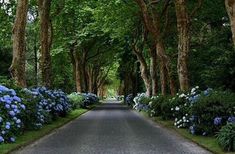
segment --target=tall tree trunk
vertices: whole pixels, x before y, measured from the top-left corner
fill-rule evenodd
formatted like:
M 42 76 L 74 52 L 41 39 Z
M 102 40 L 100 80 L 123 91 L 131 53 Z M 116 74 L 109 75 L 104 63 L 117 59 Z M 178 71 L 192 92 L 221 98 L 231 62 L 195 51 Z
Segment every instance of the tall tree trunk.
M 28 2 L 28 0 L 18 0 L 17 7 L 16 16 L 13 29 L 13 56 L 12 63 L 9 69 L 13 78 L 16 82 L 17 85 L 21 87 L 26 87 L 26 82 L 25 67 L 25 63 L 26 59 L 25 54 L 26 45 L 25 38 L 25 30 L 27 18 Z
M 51 58 L 50 51 L 52 40 L 52 27 L 50 19 L 50 10 L 51 0 L 38 0 L 39 10 L 40 26 L 41 52 L 41 59 L 40 64 L 42 76 L 42 81 L 44 86 L 49 87 L 52 85 L 52 73 Z
M 159 44 L 157 44 L 157 48 L 156 46 L 158 56 L 160 60 L 160 64 L 159 67 L 160 71 L 161 87 L 161 91 L 162 95 L 166 95 L 167 93 L 167 79 L 166 70 L 165 66 L 164 59 L 161 55 L 160 53 L 161 51 L 161 46 L 160 48 Z
M 35 84 L 37 87 L 38 83 L 38 64 L 37 49 L 37 41 L 35 36 L 34 45 L 34 64 L 35 78 Z
M 170 62 L 169 58 L 165 53 L 165 48 L 163 42 L 159 40 L 157 43 L 157 48 L 156 46 L 158 56 L 161 62 L 160 63 L 160 69 L 161 75 L 164 77 L 161 77 L 161 80 L 162 88 L 166 88 L 167 87 L 166 82 L 167 84 L 167 78 L 169 81 L 171 95 L 175 95 L 176 93 L 174 81 L 171 74 L 170 66 Z M 166 95 L 166 89 L 162 89 L 162 94 L 165 95 Z
M 74 43 L 70 46 L 69 55 L 70 57 L 73 70 L 73 79 L 75 82 L 75 87 L 74 85 L 73 89 L 76 89 L 76 64 L 75 60 L 74 53 L 76 50 L 75 45 L 76 47 L 76 43 Z
M 177 0 L 175 1 L 175 5 L 177 21 L 178 37 L 178 58 L 177 69 L 180 87 L 180 90 L 183 91 L 187 91 L 189 88 L 188 68 L 188 63 L 189 45 L 190 41 L 189 30 L 189 16 L 187 10 L 186 4 L 186 0 Z
M 88 91 L 91 92 L 92 92 L 93 86 L 93 71 L 92 67 L 88 67 L 88 72 L 87 70 L 88 74 Z
M 134 48 L 134 53 L 137 57 L 138 61 L 140 62 L 140 66 L 141 76 L 144 82 L 146 90 L 146 94 L 147 96 L 151 96 L 151 89 L 152 89 L 151 85 L 151 81 L 150 79 L 148 67 L 146 62 L 141 52 L 139 51 L 138 50 L 136 46 Z
M 226 8 L 230 21 L 231 29 L 232 33 L 232 37 L 234 46 L 235 46 L 235 0 L 225 0 L 225 4 Z
M 88 92 L 89 90 L 88 83 L 89 81 L 88 80 L 86 68 L 86 63 L 83 58 L 81 65 L 82 69 L 82 78 L 83 82 L 82 80 L 83 84 L 83 88 L 85 92 Z
M 76 49 L 73 53 L 74 58 L 75 62 L 75 76 L 76 88 L 77 92 L 83 92 L 82 83 L 82 75 L 81 66 L 81 62 L 79 56 L 78 57 L 77 52 Z
M 157 95 L 158 91 L 158 86 L 157 71 L 157 56 L 155 47 L 152 51 L 150 48 L 150 53 L 151 57 L 150 55 L 151 61 L 150 68 L 150 72 L 152 83 L 152 95 L 155 96 Z

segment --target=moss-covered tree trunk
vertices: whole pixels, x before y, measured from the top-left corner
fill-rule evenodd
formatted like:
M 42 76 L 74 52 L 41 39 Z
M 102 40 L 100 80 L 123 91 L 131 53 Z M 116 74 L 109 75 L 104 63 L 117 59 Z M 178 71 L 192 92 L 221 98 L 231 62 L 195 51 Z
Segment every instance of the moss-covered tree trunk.
M 77 92 L 83 92 L 82 83 L 82 74 L 81 61 L 79 55 L 78 55 L 76 50 L 75 49 L 73 53 L 75 68 L 75 78 L 76 88 Z
M 13 30 L 13 56 L 12 63 L 9 69 L 10 72 L 17 85 L 21 87 L 26 87 L 26 83 L 25 64 L 26 59 L 25 54 L 26 45 L 25 38 L 25 30 L 27 18 L 28 2 L 28 0 L 18 0 L 16 14 Z
M 40 65 L 42 77 L 42 84 L 47 87 L 50 87 L 52 84 L 52 68 L 50 51 L 52 40 L 52 27 L 50 19 L 50 12 L 51 0 L 38 0 L 39 11 L 40 25 L 40 38 L 41 52 Z
M 152 83 L 152 95 L 155 96 L 158 94 L 158 86 L 157 71 L 157 57 L 156 50 L 155 47 L 152 51 L 150 48 L 150 64 L 151 62 L 150 67 L 150 72 Z
M 189 45 L 190 41 L 189 26 L 189 16 L 187 10 L 186 4 L 186 0 L 176 0 L 175 3 L 176 14 L 177 20 L 178 38 L 178 58 L 177 69 L 179 81 L 180 89 L 182 91 L 186 91 L 189 89 L 188 64 Z

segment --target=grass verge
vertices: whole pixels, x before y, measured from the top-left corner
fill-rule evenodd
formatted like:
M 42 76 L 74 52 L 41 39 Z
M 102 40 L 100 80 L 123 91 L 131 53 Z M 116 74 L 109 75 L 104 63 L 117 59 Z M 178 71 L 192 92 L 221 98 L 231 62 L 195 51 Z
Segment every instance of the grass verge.
M 150 119 L 152 119 L 152 120 L 166 128 L 173 130 L 185 138 L 192 141 L 198 145 L 204 148 L 213 153 L 218 154 L 235 154 L 235 152 L 224 152 L 220 147 L 216 140 L 216 138 L 212 136 L 213 137 L 205 136 L 198 136 L 190 134 L 188 130 L 180 128 L 181 129 L 176 128 L 173 124 L 175 122 L 168 120 L 162 120 L 161 117 L 155 117 Z M 147 113 L 143 113 L 142 111 L 142 114 L 146 117 L 148 117 Z
M 62 126 L 75 119 L 84 113 L 88 111 L 87 109 L 78 109 L 70 112 L 67 117 L 57 119 L 56 121 L 51 124 L 45 125 L 42 129 L 38 130 L 31 131 L 27 131 L 22 135 L 18 137 L 17 138 L 16 143 L 6 144 L 4 144 L 0 145 L 0 153 L 2 154 L 6 154 L 18 149 L 31 143 L 46 135 L 50 133 L 54 130 Z

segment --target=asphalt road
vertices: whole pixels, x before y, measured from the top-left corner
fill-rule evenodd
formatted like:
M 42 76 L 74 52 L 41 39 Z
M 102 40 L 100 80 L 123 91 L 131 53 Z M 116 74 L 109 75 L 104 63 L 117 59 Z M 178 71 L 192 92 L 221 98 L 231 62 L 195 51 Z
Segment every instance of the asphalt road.
M 51 134 L 28 146 L 13 153 L 22 154 L 208 154 L 209 152 L 201 148 L 195 144 L 184 139 L 175 133 L 165 129 L 158 125 L 143 117 L 134 111 L 130 110 L 125 106 L 113 101 L 109 101 L 109 102 L 87 113 L 65 126 L 57 130 Z

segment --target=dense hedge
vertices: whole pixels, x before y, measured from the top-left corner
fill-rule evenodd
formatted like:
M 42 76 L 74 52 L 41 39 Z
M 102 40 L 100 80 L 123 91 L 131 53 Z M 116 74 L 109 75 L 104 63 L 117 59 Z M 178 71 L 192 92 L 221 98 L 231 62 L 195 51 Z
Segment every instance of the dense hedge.
M 44 87 L 40 87 L 27 89 L 18 89 L 16 90 L 10 89 L 4 86 L 0 85 L 0 143 L 6 143 L 15 142 L 17 136 L 21 134 L 26 130 L 33 130 L 42 128 L 46 124 L 51 123 L 59 117 L 64 117 L 73 109 L 87 106 L 98 102 L 98 97 L 92 93 L 84 94 L 73 93 L 67 96 L 67 94 L 60 90 L 51 90 Z
M 136 103 L 133 106 L 133 108 L 139 111 L 143 110 L 149 113 L 150 116 L 160 116 L 166 120 L 174 120 L 174 125 L 178 128 L 185 128 L 189 130 L 189 132 L 195 135 L 201 135 L 205 136 L 210 135 L 214 135 L 220 132 L 221 128 L 225 129 L 229 125 L 235 125 L 235 94 L 230 92 L 218 91 L 213 90 L 209 88 L 205 90 L 200 90 L 198 86 L 185 93 L 180 93 L 173 97 L 171 96 L 163 96 L 161 95 L 153 97 L 148 97 L 144 94 L 139 94 L 132 100 Z M 232 135 L 227 135 L 229 141 L 231 142 L 230 145 L 224 145 L 220 142 L 226 150 L 235 149 L 233 148 L 226 148 L 235 143 L 235 138 L 231 139 Z M 218 134 L 218 140 L 222 141 L 222 135 Z M 234 129 L 233 127 L 228 127 L 226 130 L 229 128 Z M 234 132 L 235 130 L 229 130 Z
M 89 106 L 99 102 L 99 100 L 98 96 L 92 93 L 81 93 L 73 92 L 75 93 L 70 93 L 72 94 L 68 95 L 68 97 L 70 100 L 72 104 L 72 106 L 74 109 L 77 108 L 87 108 Z

